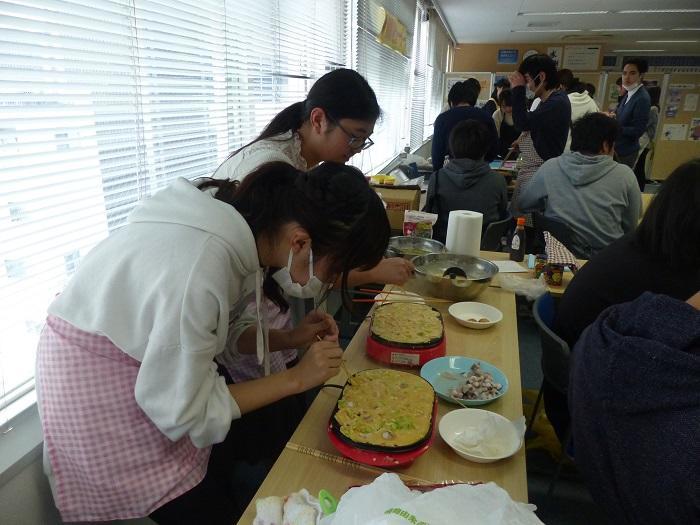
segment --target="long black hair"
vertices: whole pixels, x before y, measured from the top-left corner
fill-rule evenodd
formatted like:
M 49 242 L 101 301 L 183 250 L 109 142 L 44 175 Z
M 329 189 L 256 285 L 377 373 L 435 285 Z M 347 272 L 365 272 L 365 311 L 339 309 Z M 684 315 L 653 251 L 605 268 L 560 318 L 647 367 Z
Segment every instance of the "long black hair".
M 312 110 L 317 107 L 321 108 L 335 121 L 345 118 L 375 122 L 382 113 L 375 94 L 372 88 L 363 76 L 351 69 L 336 69 L 320 77 L 312 86 L 305 100 L 294 103 L 284 109 L 273 118 L 264 129 L 261 134 L 252 141 L 232 153 L 230 158 L 246 147 L 256 142 L 290 131 L 297 131 L 308 118 Z
M 351 269 L 367 270 L 377 265 L 382 258 L 388 244 L 390 228 L 386 212 L 379 196 L 370 187 L 361 171 L 353 167 L 328 161 L 305 173 L 282 161 L 261 165 L 241 182 L 206 178 L 198 184 L 199 189 L 216 188 L 215 198 L 232 205 L 245 219 L 255 237 L 266 236 L 272 239 L 284 224 L 296 221 L 310 236 L 315 259 L 327 258 L 330 275 L 341 276 L 341 291 L 345 304 L 349 304 L 347 290 L 347 276 Z M 265 294 L 283 310 L 287 308 L 279 287 L 271 276 L 277 268 L 268 270 L 264 285 Z
M 700 157 L 678 166 L 665 181 L 651 202 L 635 234 L 635 242 L 640 249 L 665 266 L 675 269 L 700 271 Z

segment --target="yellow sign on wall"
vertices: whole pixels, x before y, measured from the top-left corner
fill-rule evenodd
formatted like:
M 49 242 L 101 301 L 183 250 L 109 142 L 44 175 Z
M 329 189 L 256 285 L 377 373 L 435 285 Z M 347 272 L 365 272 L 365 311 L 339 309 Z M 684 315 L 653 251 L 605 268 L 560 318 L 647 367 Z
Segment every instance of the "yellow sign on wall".
M 377 37 L 378 42 L 406 56 L 407 40 L 407 29 L 395 16 L 389 13 L 386 9 L 382 8 L 384 16 L 384 20 L 381 31 Z

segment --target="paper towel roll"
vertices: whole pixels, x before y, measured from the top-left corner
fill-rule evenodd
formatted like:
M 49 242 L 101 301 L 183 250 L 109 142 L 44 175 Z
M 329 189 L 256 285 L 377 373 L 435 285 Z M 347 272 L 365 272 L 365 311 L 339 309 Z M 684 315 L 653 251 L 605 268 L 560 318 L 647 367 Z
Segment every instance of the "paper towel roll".
M 478 257 L 480 252 L 481 233 L 483 218 L 483 214 L 478 212 L 463 210 L 454 210 L 449 213 L 446 240 L 446 247 L 449 252 L 458 254 Z

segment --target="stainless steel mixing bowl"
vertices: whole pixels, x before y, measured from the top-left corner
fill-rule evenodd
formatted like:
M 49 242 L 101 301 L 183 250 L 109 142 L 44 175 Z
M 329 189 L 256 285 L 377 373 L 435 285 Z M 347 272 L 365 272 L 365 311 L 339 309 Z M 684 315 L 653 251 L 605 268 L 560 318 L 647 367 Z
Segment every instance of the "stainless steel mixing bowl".
M 457 301 L 467 301 L 475 299 L 490 283 L 493 278 L 498 272 L 498 267 L 490 261 L 481 258 L 447 253 L 434 253 L 412 258 L 415 268 L 415 276 L 406 283 L 405 289 L 422 295 L 447 299 Z M 467 277 L 456 277 L 452 278 L 442 276 L 450 268 L 460 268 Z
M 443 253 L 446 249 L 444 244 L 438 241 L 432 239 L 412 236 L 396 236 L 390 238 L 388 247 L 386 253 L 386 257 L 403 257 L 411 259 L 417 256 L 433 253 Z

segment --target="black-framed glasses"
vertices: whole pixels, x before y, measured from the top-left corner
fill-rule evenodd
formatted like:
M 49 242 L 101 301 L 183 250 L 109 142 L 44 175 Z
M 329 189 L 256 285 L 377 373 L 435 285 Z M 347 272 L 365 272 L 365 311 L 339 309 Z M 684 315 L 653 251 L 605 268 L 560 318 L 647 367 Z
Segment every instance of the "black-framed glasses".
M 352 150 L 365 150 L 371 147 L 374 143 L 372 139 L 368 137 L 364 139 L 360 137 L 358 137 L 351 133 L 342 126 L 339 121 L 332 117 L 326 112 L 326 117 L 332 122 L 340 128 L 349 138 L 348 144 Z

